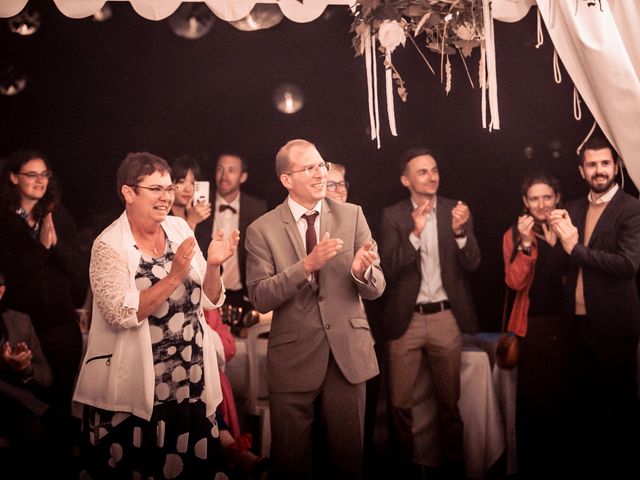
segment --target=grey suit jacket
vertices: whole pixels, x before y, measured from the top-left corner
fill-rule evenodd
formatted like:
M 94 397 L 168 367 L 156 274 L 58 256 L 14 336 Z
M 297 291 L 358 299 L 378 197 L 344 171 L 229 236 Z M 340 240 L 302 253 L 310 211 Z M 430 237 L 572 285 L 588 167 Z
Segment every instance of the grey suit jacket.
M 246 237 L 247 261 L 247 284 L 251 301 L 261 313 L 273 310 L 272 326 L 269 341 L 267 364 L 269 387 L 272 392 L 303 392 L 318 389 L 325 377 L 330 351 L 344 376 L 352 385 L 363 382 L 379 373 L 370 330 L 361 299 L 376 299 L 385 289 L 385 280 L 378 261 L 373 266 L 371 276 L 367 284 L 358 283 L 351 274 L 351 267 L 356 251 L 372 237 L 361 207 L 351 204 L 341 204 L 326 198 L 323 202 L 320 218 L 320 233 L 329 232 L 331 237 L 343 239 L 345 245 L 318 273 L 318 278 L 307 279 L 303 269 L 304 244 L 286 200 L 276 208 L 261 217 L 249 226 Z
M 408 198 L 383 210 L 381 221 L 381 239 L 380 246 L 382 266 L 389 284 L 385 296 L 385 315 L 380 329 L 383 339 L 396 339 L 402 336 L 409 326 L 421 283 L 421 261 L 420 250 L 416 250 L 409 240 L 409 236 L 414 226 L 411 214 L 413 210 L 412 199 Z M 480 262 L 481 256 L 475 236 L 471 217 L 466 227 L 467 240 L 465 248 L 459 249 L 451 227 L 451 212 L 457 201 L 437 196 L 436 211 L 439 253 L 442 281 L 453 313 L 462 332 L 474 334 L 477 330 L 478 322 L 466 273 L 476 269 Z

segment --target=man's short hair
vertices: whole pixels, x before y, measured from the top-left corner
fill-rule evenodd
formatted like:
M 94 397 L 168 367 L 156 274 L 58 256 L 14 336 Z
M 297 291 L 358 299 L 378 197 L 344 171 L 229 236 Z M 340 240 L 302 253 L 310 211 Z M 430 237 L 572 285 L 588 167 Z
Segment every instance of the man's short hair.
M 148 152 L 139 152 L 135 153 L 129 153 L 122 162 L 119 167 L 117 173 L 117 193 L 123 204 L 125 201 L 121 191 L 123 185 L 136 185 L 142 177 L 150 175 L 157 171 L 161 173 L 172 173 L 171 168 L 165 160 Z
M 432 150 L 422 147 L 413 147 L 404 151 L 400 159 L 398 166 L 399 167 L 400 175 L 404 175 L 406 171 L 406 167 L 409 162 L 414 158 L 421 156 L 432 156 L 435 160 L 435 156 Z
M 300 139 L 294 139 L 287 142 L 276 154 L 275 165 L 276 171 L 278 178 L 290 169 L 290 151 L 295 148 L 300 148 L 304 149 L 309 148 L 315 148 L 314 144 L 306 140 Z
M 585 150 L 599 150 L 603 149 L 608 148 L 612 154 L 613 159 L 617 164 L 618 158 L 617 153 L 609 141 L 604 137 L 599 135 L 590 137 L 583 145 L 580 149 L 579 154 L 578 161 L 580 166 L 582 166 L 584 162 Z
M 241 163 L 241 173 L 248 172 L 248 167 L 247 163 L 242 155 L 235 151 L 231 150 L 225 150 L 220 153 L 217 158 L 216 163 L 216 167 L 217 167 L 219 160 L 224 156 L 228 156 L 235 157 L 239 159 Z
M 331 162 L 331 170 L 340 172 L 343 176 L 346 176 L 346 167 L 342 164 Z

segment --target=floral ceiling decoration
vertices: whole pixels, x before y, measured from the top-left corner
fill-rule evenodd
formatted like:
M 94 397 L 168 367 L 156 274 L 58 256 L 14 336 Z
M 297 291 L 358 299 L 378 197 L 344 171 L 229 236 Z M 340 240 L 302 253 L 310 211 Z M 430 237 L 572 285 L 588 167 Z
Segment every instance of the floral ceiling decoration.
M 480 48 L 480 61 L 478 67 L 479 83 L 482 95 L 482 125 L 487 129 L 487 95 L 489 100 L 490 114 L 489 129 L 499 129 L 493 24 L 489 0 L 359 0 L 353 11 L 354 20 L 351 28 L 354 33 L 353 46 L 357 56 L 364 55 L 367 75 L 371 139 L 380 144 L 380 132 L 377 72 L 378 51 L 382 54 L 385 71 L 387 113 L 391 134 L 397 136 L 394 105 L 394 82 L 395 91 L 403 102 L 407 100 L 408 94 L 404 81 L 392 63 L 392 54 L 397 47 L 406 45 L 408 41 L 416 48 L 429 69 L 435 74 L 435 70 L 422 52 L 419 43 L 428 49 L 440 54 L 439 76 L 448 95 L 452 87 L 451 55 L 459 55 L 469 80 L 474 87 L 468 61 L 474 48 Z

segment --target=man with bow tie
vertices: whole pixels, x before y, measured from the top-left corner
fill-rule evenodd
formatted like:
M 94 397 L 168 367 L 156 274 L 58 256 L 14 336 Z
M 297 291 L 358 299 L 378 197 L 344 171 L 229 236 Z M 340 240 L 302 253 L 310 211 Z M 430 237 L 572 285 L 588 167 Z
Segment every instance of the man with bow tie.
M 196 227 L 195 235 L 200 246 L 208 245 L 211 240 L 213 232 L 223 229 L 226 233 L 238 228 L 240 232 L 240 242 L 235 254 L 222 265 L 222 277 L 226 290 L 226 303 L 236 307 L 241 307 L 245 310 L 252 307 L 247 298 L 247 293 L 245 276 L 246 256 L 244 245 L 245 233 L 248 225 L 267 211 L 267 203 L 263 200 L 240 191 L 241 186 L 248 178 L 247 164 L 240 156 L 234 153 L 222 153 L 216 162 L 215 179 L 216 188 L 215 195 L 215 204 L 211 217 Z

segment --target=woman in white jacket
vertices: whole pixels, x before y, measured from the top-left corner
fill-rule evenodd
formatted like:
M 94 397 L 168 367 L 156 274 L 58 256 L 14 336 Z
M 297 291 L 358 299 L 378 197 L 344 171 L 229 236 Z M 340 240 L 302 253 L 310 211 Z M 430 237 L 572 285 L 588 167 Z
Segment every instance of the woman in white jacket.
M 216 308 L 224 302 L 224 289 L 220 276 L 220 266 L 237 248 L 239 235 L 237 231 L 225 238 L 221 231 L 211 240 L 206 261 L 187 223 L 182 218 L 167 216 L 175 194 L 170 167 L 163 159 L 145 152 L 129 154 L 118 168 L 117 189 L 126 207 L 124 213 L 98 236 L 92 247 L 90 277 L 94 299 L 87 351 L 77 383 L 74 400 L 86 405 L 83 426 L 89 440 L 87 467 L 93 478 L 210 478 L 223 467 L 215 411 L 222 398 L 218 374 L 214 335 L 204 321 L 203 309 Z

